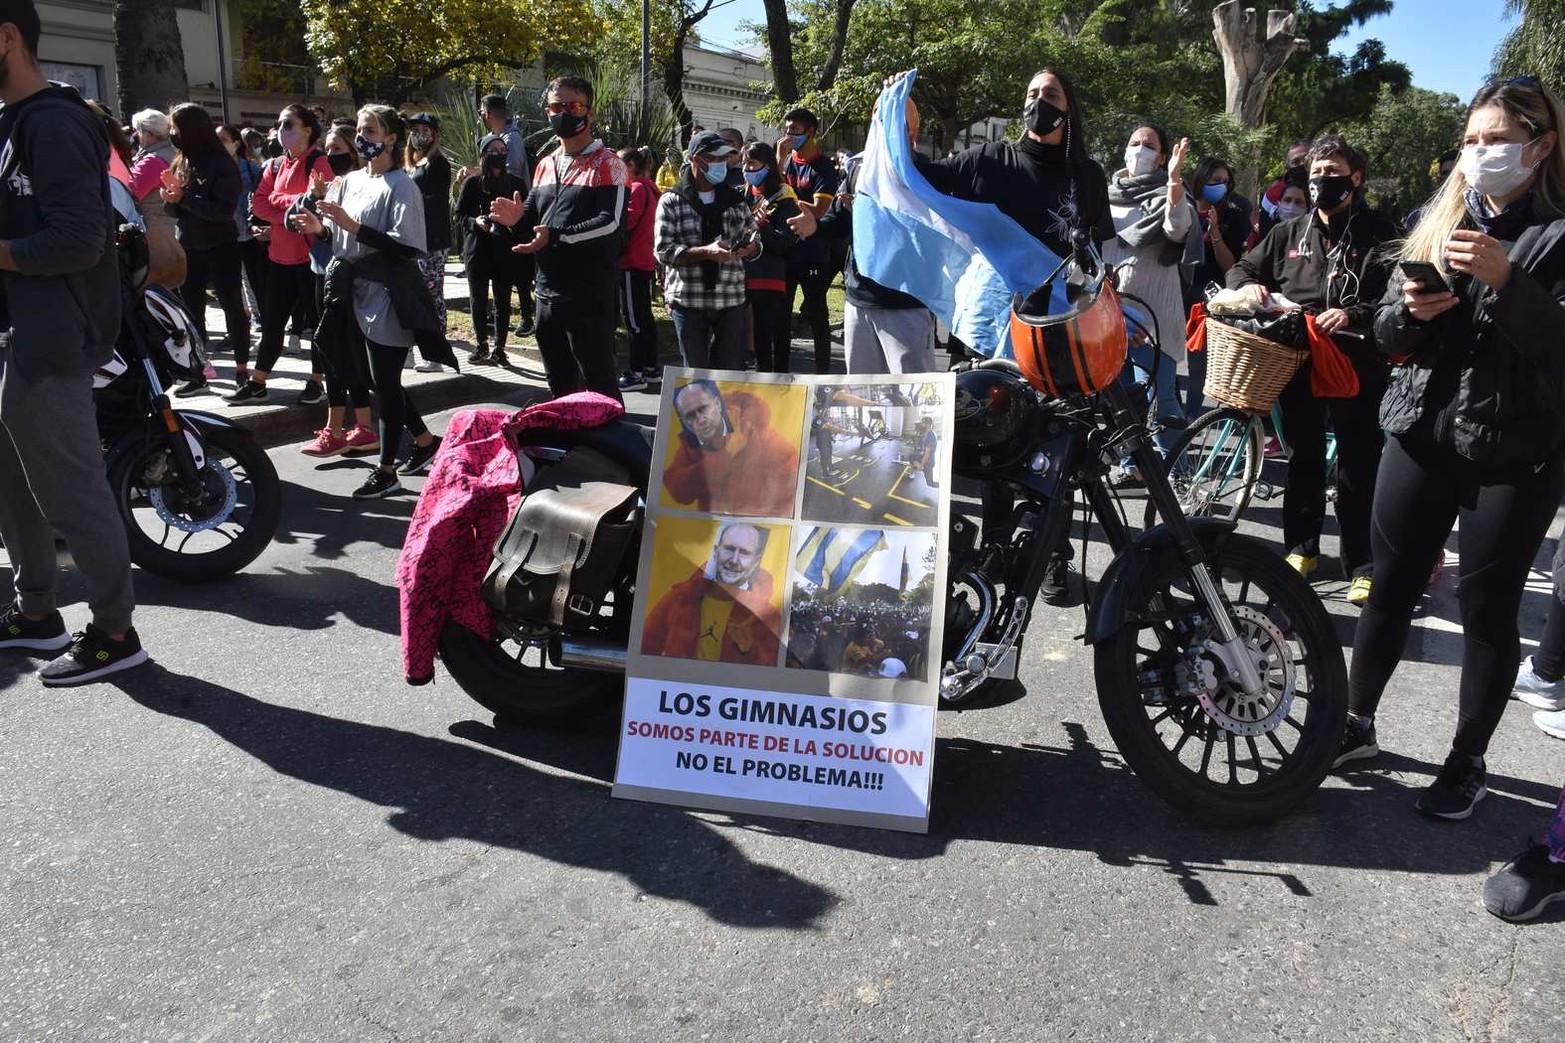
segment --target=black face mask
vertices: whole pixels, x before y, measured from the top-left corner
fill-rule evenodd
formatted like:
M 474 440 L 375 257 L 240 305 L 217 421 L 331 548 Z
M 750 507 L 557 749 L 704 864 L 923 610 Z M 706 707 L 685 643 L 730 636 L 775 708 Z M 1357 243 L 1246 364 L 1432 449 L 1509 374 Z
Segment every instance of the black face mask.
M 562 139 L 573 137 L 581 133 L 588 123 L 586 115 L 577 115 L 567 112 L 552 113 L 549 118 L 551 129 Z
M 1332 211 L 1353 193 L 1354 187 L 1351 175 L 1330 175 L 1310 178 L 1308 184 L 1309 195 L 1313 206 L 1319 210 Z
M 1060 127 L 1067 119 L 1067 112 L 1044 100 L 1040 96 L 1026 102 L 1023 114 L 1025 123 L 1028 130 L 1041 136 L 1046 136 Z
M 327 162 L 334 175 L 339 177 L 353 170 L 353 156 L 349 153 L 327 154 Z

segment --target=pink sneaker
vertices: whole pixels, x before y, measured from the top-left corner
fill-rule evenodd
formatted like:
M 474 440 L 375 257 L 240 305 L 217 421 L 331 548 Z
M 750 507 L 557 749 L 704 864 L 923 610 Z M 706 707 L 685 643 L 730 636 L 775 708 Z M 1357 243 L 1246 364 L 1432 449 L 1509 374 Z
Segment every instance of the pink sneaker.
M 315 440 L 303 447 L 300 451 L 305 455 L 320 458 L 337 456 L 347 450 L 349 444 L 342 434 L 327 428 L 323 428 L 316 432 Z
M 344 452 L 352 454 L 364 454 L 378 452 L 381 446 L 380 440 L 374 431 L 361 425 L 356 425 L 346 433 Z
M 1279 457 L 1284 455 L 1284 451 L 1278 438 L 1274 436 L 1269 436 L 1265 443 L 1263 453 L 1264 457 L 1269 459 Z

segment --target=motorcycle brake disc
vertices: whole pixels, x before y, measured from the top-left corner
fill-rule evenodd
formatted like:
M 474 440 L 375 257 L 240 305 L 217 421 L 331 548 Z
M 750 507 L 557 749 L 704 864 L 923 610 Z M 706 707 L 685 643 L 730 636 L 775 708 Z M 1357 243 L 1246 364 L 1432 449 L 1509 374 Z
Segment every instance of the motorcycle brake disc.
M 188 533 L 208 531 L 216 528 L 229 518 L 237 501 L 237 489 L 235 479 L 227 467 L 216 459 L 208 458 L 202 472 L 203 479 L 209 476 L 217 478 L 222 486 L 222 501 L 216 509 L 199 519 L 187 517 L 169 507 L 168 485 L 154 485 L 148 491 L 148 497 L 160 519 L 172 528 Z
M 1249 655 L 1265 685 L 1263 691 L 1253 698 L 1246 694 L 1240 681 L 1236 664 L 1229 661 L 1229 652 L 1214 640 L 1206 643 L 1204 652 L 1214 658 L 1221 669 L 1217 683 L 1209 688 L 1203 684 L 1195 694 L 1208 717 L 1226 731 L 1236 735 L 1255 736 L 1274 731 L 1289 714 L 1296 693 L 1295 670 L 1285 634 L 1268 616 L 1251 606 L 1240 605 L 1233 608 L 1234 622 L 1243 644 L 1243 654 Z

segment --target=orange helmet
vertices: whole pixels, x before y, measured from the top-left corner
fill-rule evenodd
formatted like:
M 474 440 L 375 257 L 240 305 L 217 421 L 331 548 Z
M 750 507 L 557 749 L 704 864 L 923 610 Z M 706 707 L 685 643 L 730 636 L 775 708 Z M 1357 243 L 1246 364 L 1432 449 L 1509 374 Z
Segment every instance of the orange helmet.
M 1028 382 L 1049 397 L 1096 394 L 1117 380 L 1125 364 L 1128 344 L 1126 323 L 1118 296 L 1102 269 L 1083 285 L 1067 285 L 1072 307 L 1064 313 L 1046 314 L 1050 298 L 1048 284 L 1024 299 L 1019 293 L 1013 301 L 1010 324 L 1010 341 L 1014 357 Z

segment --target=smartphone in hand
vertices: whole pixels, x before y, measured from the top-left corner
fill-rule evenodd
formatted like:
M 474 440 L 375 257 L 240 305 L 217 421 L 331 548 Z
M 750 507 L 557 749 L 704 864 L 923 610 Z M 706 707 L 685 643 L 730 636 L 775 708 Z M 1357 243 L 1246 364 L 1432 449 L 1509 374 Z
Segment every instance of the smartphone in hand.
M 1421 261 L 1404 260 L 1397 263 L 1405 278 L 1420 281 L 1425 293 L 1449 292 L 1450 288 L 1440 271 L 1436 266 L 1428 262 Z

